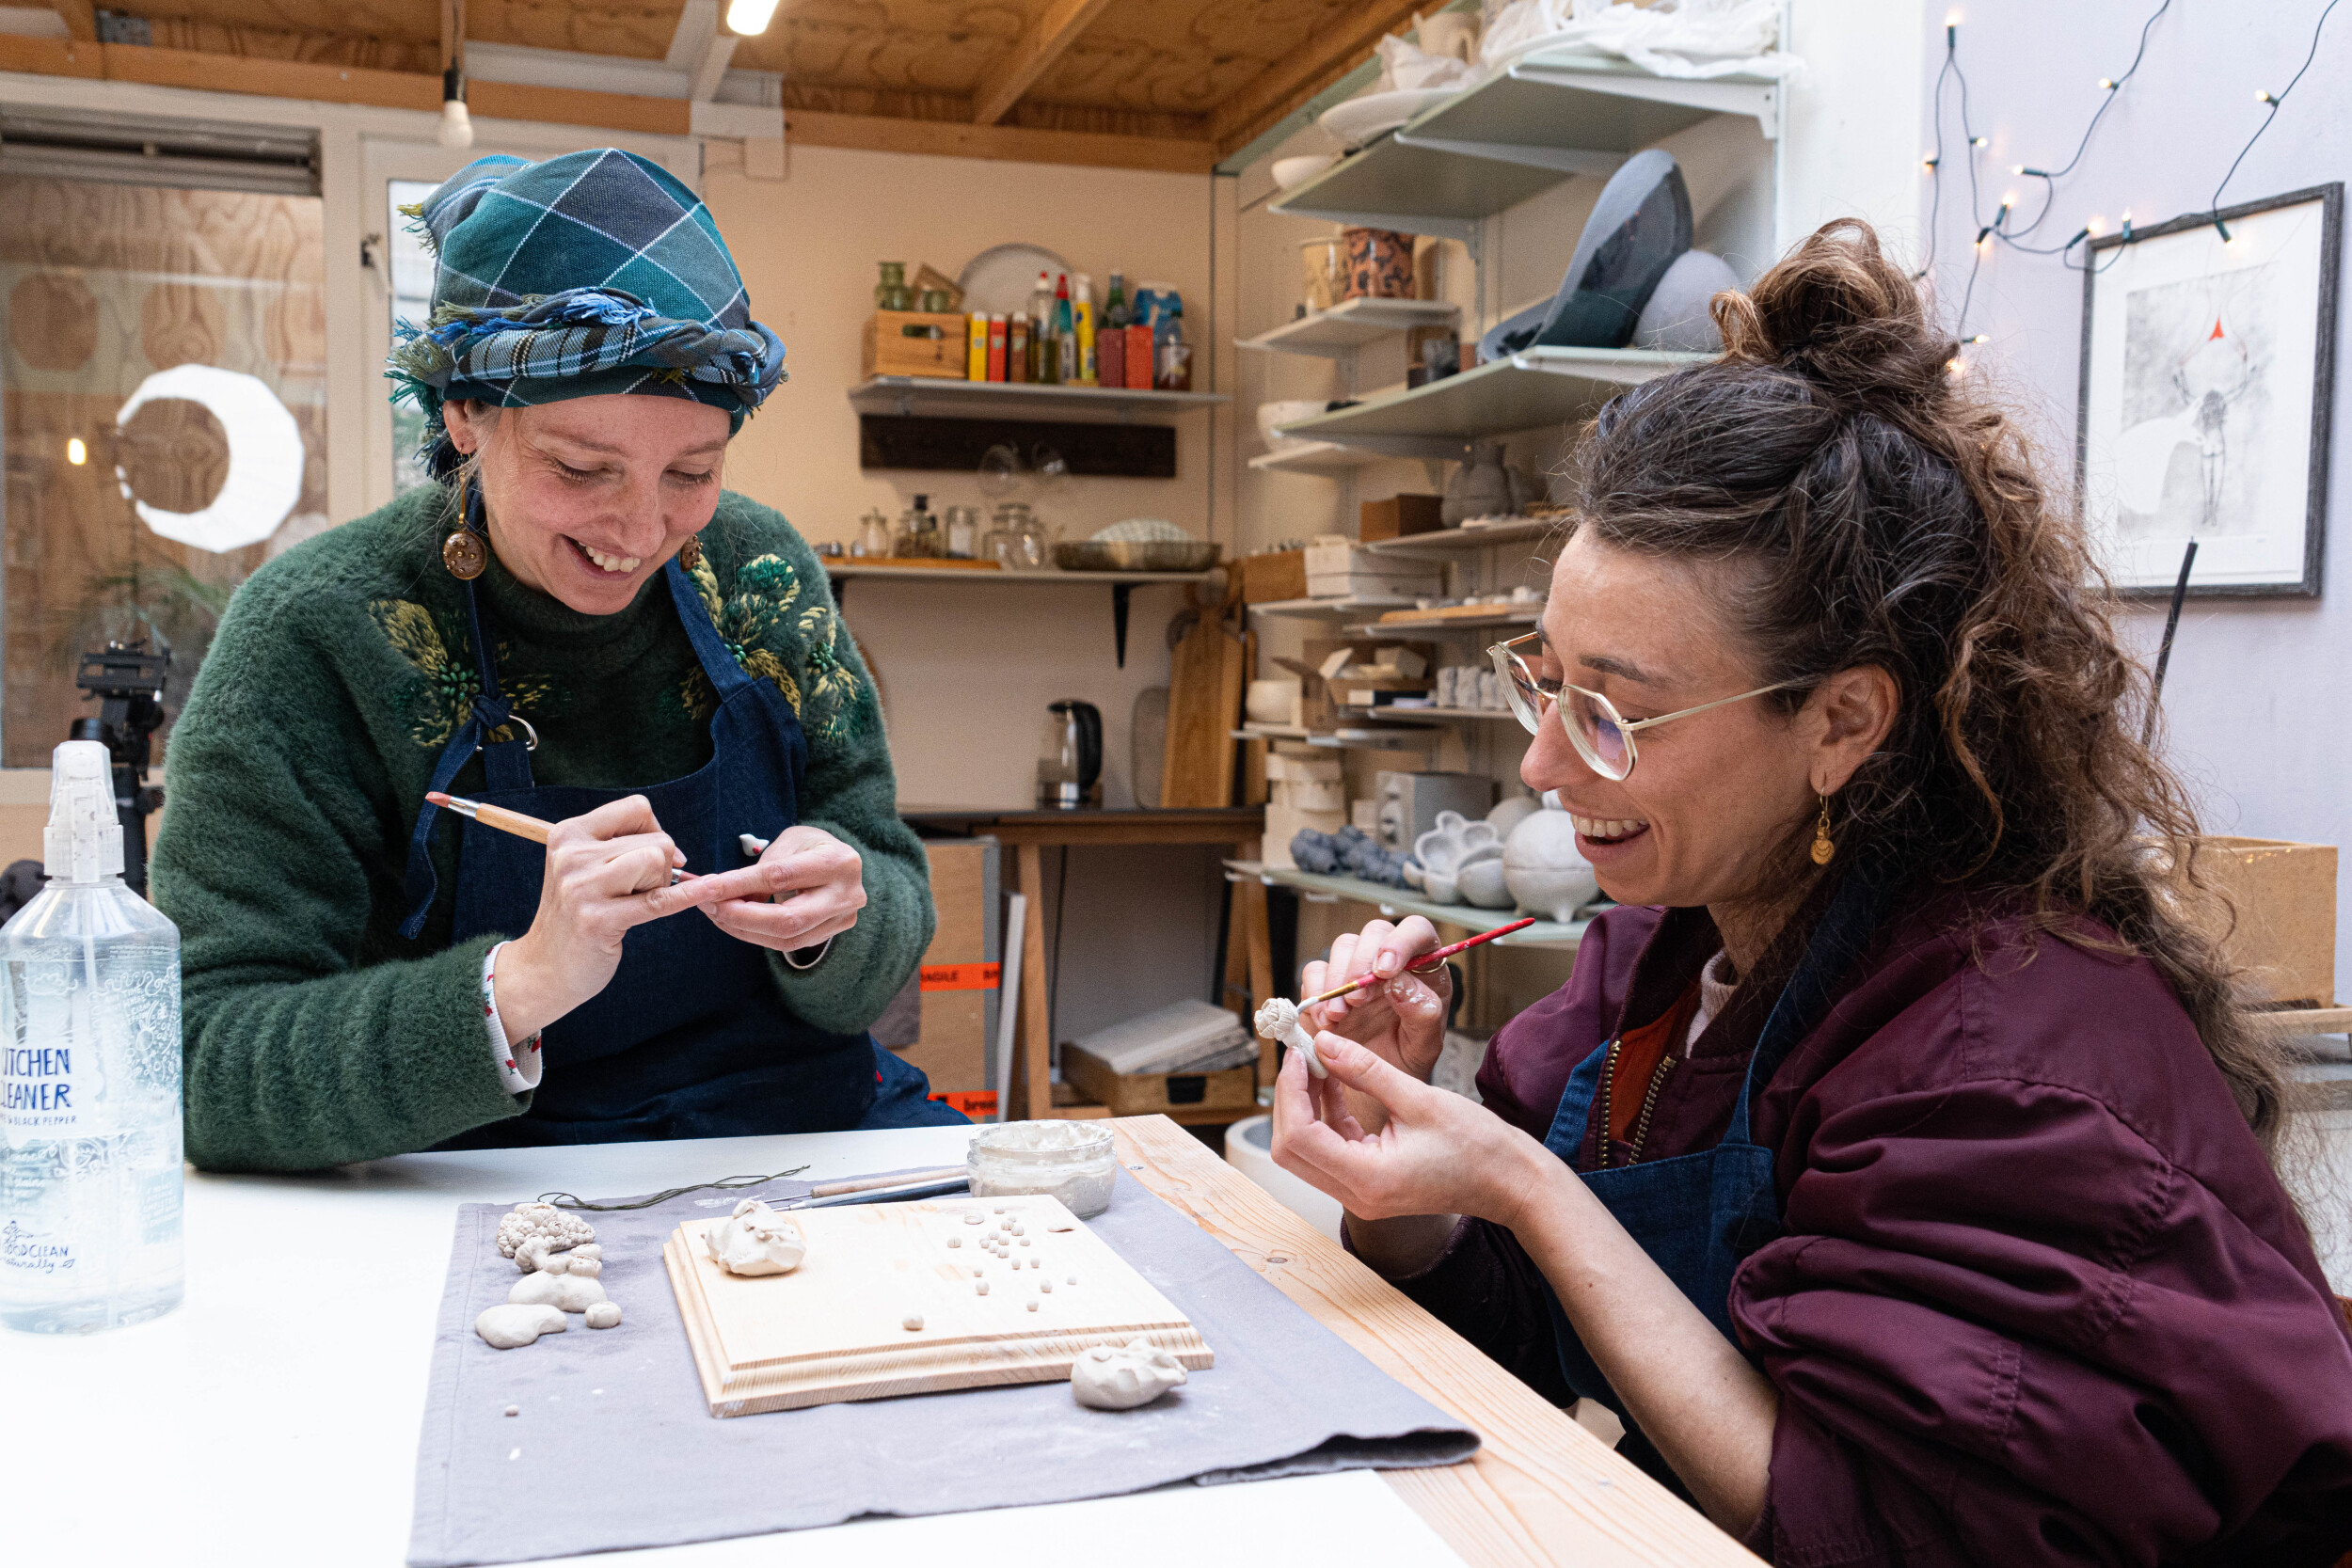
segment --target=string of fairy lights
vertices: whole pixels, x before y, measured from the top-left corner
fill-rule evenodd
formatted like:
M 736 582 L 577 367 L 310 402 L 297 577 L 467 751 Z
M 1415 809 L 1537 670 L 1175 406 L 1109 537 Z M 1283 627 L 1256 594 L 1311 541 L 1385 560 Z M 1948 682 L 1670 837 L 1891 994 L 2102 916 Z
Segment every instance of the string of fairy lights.
M 2135 238 L 2129 210 L 2121 216 L 2120 243 L 2106 261 L 2099 261 L 2090 246 L 2101 234 L 2095 218 L 2059 245 L 2029 243 L 2057 206 L 2058 185 L 2080 166 L 2101 123 L 2146 59 L 2153 29 L 2175 1 L 2163 0 L 2140 26 L 2136 51 L 2122 72 L 2097 80 L 2102 97 L 2067 161 L 2052 168 L 2013 164 L 2011 175 L 2042 182 L 2042 202 L 2030 222 L 2021 222 L 2015 198 L 2004 198 L 1989 221 L 1982 215 L 1979 166 L 1991 138 L 1975 131 L 1969 113 L 1969 85 L 1959 55 L 1960 19 L 1956 13 L 1945 24 L 1946 53 L 1932 93 L 1934 145 L 1924 161 L 1931 184 L 1926 256 L 1914 278 L 1924 279 L 1934 269 L 1946 157 L 1945 102 L 1947 86 L 1957 90 L 1960 129 L 1964 142 L 1970 221 L 1976 230 L 1968 273 L 1952 331 L 1963 347 L 1986 341 L 1984 334 L 1968 334 L 1967 319 L 1982 262 L 1995 245 L 2036 257 L 2056 257 L 2072 271 L 2105 271 Z M 2342 0 L 2326 0 L 2313 24 L 2311 43 L 2302 63 L 2281 89 L 2258 89 L 2254 98 L 2267 112 L 2228 166 L 2207 203 L 2206 214 L 2226 244 L 2232 235 L 2221 211 L 2223 195 L 2254 145 L 2260 141 L 2314 62 L 2327 21 Z

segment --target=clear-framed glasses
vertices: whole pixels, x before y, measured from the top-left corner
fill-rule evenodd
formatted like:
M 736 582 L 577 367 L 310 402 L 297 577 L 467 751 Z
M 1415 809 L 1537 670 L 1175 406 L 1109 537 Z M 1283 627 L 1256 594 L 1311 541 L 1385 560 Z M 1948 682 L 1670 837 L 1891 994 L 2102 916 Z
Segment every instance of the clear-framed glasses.
M 1502 680 L 1511 709 L 1531 736 L 1539 734 L 1545 709 L 1557 708 L 1562 725 L 1581 759 L 1600 776 L 1618 783 L 1629 777 L 1639 759 L 1637 733 L 1661 724 L 1806 683 L 1786 681 L 1649 719 L 1628 721 L 1603 693 L 1538 675 L 1527 661 L 1526 654 L 1540 651 L 1540 633 L 1531 633 L 1492 645 L 1487 652 Z

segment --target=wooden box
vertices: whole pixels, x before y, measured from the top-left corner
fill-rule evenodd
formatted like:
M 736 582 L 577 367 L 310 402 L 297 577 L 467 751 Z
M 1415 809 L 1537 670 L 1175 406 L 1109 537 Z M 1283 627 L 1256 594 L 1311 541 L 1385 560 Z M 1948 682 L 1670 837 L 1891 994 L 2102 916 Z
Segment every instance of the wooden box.
M 1251 1063 L 1209 1073 L 1119 1074 L 1103 1062 L 1074 1046 L 1066 1046 L 1061 1055 L 1064 1077 L 1079 1091 L 1106 1106 L 1113 1117 L 1232 1109 L 1237 1119 L 1256 1112 L 1256 1065 Z
M 2236 922 L 2223 947 L 2260 1002 L 2275 1006 L 2334 1006 L 2338 849 L 2333 846 L 2234 836 L 2207 836 L 2199 841 L 2198 865 L 2205 877 L 2236 903 Z
M 1293 549 L 1245 556 L 1239 561 L 1243 603 L 1249 604 L 1305 598 L 1307 594 L 1304 549 Z
M 991 1063 L 1001 989 L 999 908 L 999 846 L 993 838 L 925 842 L 936 923 L 933 938 L 911 984 L 872 1026 L 877 1041 L 926 1073 L 933 1095 L 971 1116 L 994 1114 Z
M 883 375 L 967 380 L 967 320 L 961 314 L 878 311 L 865 324 L 863 345 L 863 375 L 867 378 Z
M 1368 543 L 1436 531 L 1441 529 L 1441 497 L 1432 494 L 1402 493 L 1385 499 L 1359 503 L 1359 540 Z

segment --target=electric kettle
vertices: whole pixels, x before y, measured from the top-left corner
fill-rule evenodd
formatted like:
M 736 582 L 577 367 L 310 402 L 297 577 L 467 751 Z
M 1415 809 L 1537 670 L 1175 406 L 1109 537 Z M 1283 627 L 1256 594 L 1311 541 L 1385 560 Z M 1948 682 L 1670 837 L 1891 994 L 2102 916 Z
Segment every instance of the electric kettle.
M 1100 803 L 1100 779 L 1103 753 L 1102 721 L 1096 705 L 1081 700 L 1059 700 L 1050 704 L 1037 767 L 1038 801 L 1041 807 L 1071 809 Z

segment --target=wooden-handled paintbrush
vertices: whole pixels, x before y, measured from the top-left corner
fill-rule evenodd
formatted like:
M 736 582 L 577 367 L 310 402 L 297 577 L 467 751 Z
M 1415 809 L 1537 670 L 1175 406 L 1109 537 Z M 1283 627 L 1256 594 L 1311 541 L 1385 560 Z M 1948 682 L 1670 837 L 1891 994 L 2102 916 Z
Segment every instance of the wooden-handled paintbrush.
M 478 822 L 486 827 L 544 845 L 548 843 L 553 825 L 542 819 L 493 804 L 481 802 L 437 791 L 429 791 L 425 798 L 430 803 Z M 696 879 L 697 874 L 672 867 L 669 885 L 675 886 L 686 880 Z

